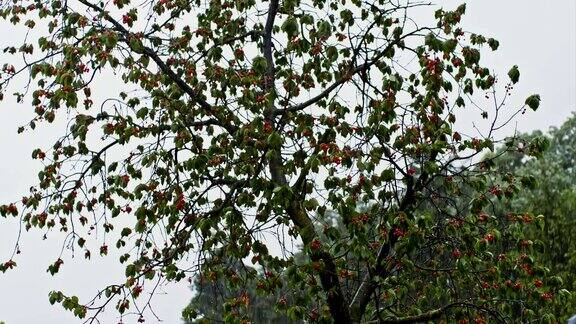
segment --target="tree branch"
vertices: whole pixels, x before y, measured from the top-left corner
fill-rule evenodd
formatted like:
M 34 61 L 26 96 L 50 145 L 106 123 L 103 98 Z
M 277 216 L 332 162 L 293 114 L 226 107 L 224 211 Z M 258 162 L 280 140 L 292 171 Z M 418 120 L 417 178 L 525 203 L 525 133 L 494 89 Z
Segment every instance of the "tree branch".
M 388 233 L 388 240 L 380 246 L 377 256 L 373 271 L 369 271 L 364 277 L 349 306 L 351 314 L 356 320 L 360 320 L 364 312 L 372 294 L 376 288 L 376 285 L 373 276 L 384 277 L 387 275 L 384 261 L 389 255 L 399 238 L 393 233 L 396 227 L 392 227 Z M 407 176 L 407 187 L 406 192 L 399 206 L 399 211 L 408 212 L 416 205 L 416 193 L 420 192 L 426 185 L 429 176 L 426 172 L 422 172 L 415 184 L 412 176 Z M 431 162 L 436 159 L 438 152 L 433 151 L 429 159 Z
M 199 94 L 193 89 L 170 68 L 167 65 L 159 56 L 156 52 L 150 48 L 142 45 L 142 49 L 138 51 L 131 45 L 129 40 L 134 36 L 121 24 L 113 18 L 103 9 L 85 0 L 79 0 L 79 2 L 101 14 L 104 18 L 114 26 L 116 30 L 124 35 L 125 42 L 133 51 L 147 56 L 153 60 L 161 71 L 170 77 L 171 80 L 183 91 L 199 104 L 201 108 L 211 114 L 213 110 L 213 106 L 210 104 Z M 218 119 L 218 125 L 227 130 L 230 134 L 234 134 L 238 129 L 238 127 L 230 123 L 225 123 Z M 226 114 L 232 114 L 229 110 Z
M 418 33 L 419 32 L 428 28 L 419 28 L 391 42 L 369 62 L 365 62 L 365 63 L 352 69 L 349 73 L 332 84 L 319 94 L 316 96 L 300 104 L 286 108 L 286 109 L 276 111 L 275 114 L 280 115 L 290 112 L 294 112 L 302 110 L 314 104 L 328 96 L 329 94 L 339 86 L 347 82 L 354 75 L 368 70 L 387 54 L 394 46 L 400 45 L 403 40 Z
M 488 311 L 484 308 L 471 303 L 465 302 L 455 302 L 433 310 L 431 310 L 422 314 L 404 317 L 398 318 L 378 320 L 363 322 L 363 324 L 392 324 L 415 323 L 426 322 L 437 319 L 443 315 L 447 311 L 451 308 L 459 307 L 479 309 L 479 310 Z
M 330 253 L 323 249 L 310 252 L 310 257 L 313 262 L 322 262 L 323 266 L 319 271 L 319 275 L 322 287 L 326 295 L 328 305 L 334 322 L 338 324 L 345 324 L 350 323 L 350 315 L 348 311 L 347 304 L 342 291 L 335 263 Z M 269 94 L 275 95 L 275 73 L 274 62 L 272 52 L 272 35 L 275 18 L 278 13 L 279 5 L 279 0 L 270 0 L 269 9 L 263 37 L 264 42 L 263 47 L 263 53 L 267 63 L 267 69 L 264 84 L 265 91 Z M 310 244 L 317 236 L 313 223 L 303 207 L 301 201 L 303 197 L 295 197 L 288 197 L 292 200 L 286 211 L 292 221 L 299 229 L 302 240 L 305 245 Z M 275 186 L 282 187 L 289 185 L 282 167 L 282 159 L 279 148 L 274 148 L 274 154 L 269 163 L 270 172 Z M 270 123 L 277 132 L 275 122 L 276 110 L 272 99 L 265 113 L 266 121 Z

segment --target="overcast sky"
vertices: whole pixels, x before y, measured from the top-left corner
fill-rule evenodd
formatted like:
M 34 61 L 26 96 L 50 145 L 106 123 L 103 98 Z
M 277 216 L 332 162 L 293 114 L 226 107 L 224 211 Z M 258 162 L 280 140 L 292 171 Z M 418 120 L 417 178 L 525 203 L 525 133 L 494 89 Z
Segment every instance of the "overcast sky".
M 572 0 L 478 0 L 468 2 L 468 10 L 463 23 L 467 30 L 495 37 L 501 41 L 500 51 L 483 59 L 486 66 L 494 67 L 503 77 L 514 63 L 521 68 L 521 82 L 516 88 L 513 103 L 521 104 L 527 95 L 538 92 L 542 98 L 541 108 L 536 112 L 529 111 L 518 121 L 517 128 L 523 132 L 538 129 L 546 130 L 551 126 L 559 126 L 576 108 L 576 2 Z M 17 270 L 0 275 L 0 319 L 10 324 L 44 323 L 48 324 L 79 323 L 70 313 L 48 303 L 48 292 L 52 290 L 62 290 L 85 298 L 93 296 L 97 289 L 114 280 L 122 280 L 123 268 L 118 265 L 116 258 L 102 258 L 95 256 L 89 263 L 80 255 L 73 260 L 67 258 L 60 274 L 52 278 L 46 271 L 46 266 L 57 258 L 62 240 L 56 235 L 51 235 L 52 240 L 42 241 L 40 232 L 34 232 L 22 237 L 22 255 L 17 258 L 18 265 Z M 6 101 L 0 104 L 0 150 L 2 158 L 0 162 L 0 202 L 12 201 L 22 196 L 35 181 L 40 164 L 30 159 L 30 152 L 37 147 L 49 146 L 63 130 L 56 127 L 42 128 L 33 134 L 18 136 L 15 129 L 31 117 L 31 109 L 23 105 L 11 105 Z M 165 323 L 179 323 L 181 310 L 190 299 L 191 293 L 185 284 L 165 288 L 166 294 L 155 297 L 155 311 Z M 0 219 L 0 261 L 9 257 L 18 234 L 17 222 Z M 13 40 L 5 38 L 7 34 L 19 36 L 11 30 L 9 25 L 0 25 L 3 34 L 0 40 L 0 49 Z M 112 307 L 102 318 L 102 323 L 117 323 L 116 315 Z M 451 9 L 463 1 L 437 1 L 441 5 Z M 155 323 L 149 317 L 146 323 Z M 126 323 L 136 323 L 134 318 Z

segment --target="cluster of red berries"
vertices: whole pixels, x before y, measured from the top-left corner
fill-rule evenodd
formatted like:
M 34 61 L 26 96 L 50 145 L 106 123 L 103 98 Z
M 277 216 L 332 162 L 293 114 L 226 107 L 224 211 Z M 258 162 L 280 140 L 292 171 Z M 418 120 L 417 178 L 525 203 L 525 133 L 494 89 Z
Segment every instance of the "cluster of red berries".
M 181 211 L 185 208 L 186 204 L 186 202 L 183 195 L 181 194 L 180 194 L 177 199 L 175 206 L 176 210 Z
M 267 134 L 271 133 L 273 131 L 273 127 L 270 122 L 265 122 L 263 126 L 263 132 Z
M 368 213 L 364 213 L 357 216 L 352 219 L 352 223 L 356 225 L 361 225 L 365 223 L 369 220 L 369 215 Z
M 478 221 L 483 222 L 487 221 L 488 219 L 488 214 L 487 214 L 483 212 L 481 212 L 478 216 Z
M 545 301 L 548 301 L 553 299 L 553 294 L 550 292 L 545 292 L 540 295 L 540 298 Z
M 458 132 L 454 132 L 452 137 L 454 141 L 458 141 L 457 142 L 461 140 L 462 138 L 462 137 Z
M 440 60 L 439 58 L 432 59 L 428 59 L 427 57 L 426 65 L 426 69 L 427 69 L 429 73 L 434 74 L 432 75 L 439 73 L 440 69 L 439 70 Z
M 406 235 L 407 233 L 407 231 L 403 230 L 400 228 L 395 228 L 393 232 L 393 235 L 396 237 L 400 238 Z
M 15 67 L 12 65 L 6 65 L 5 67 L 4 65 L 3 71 L 6 73 L 11 74 L 15 74 L 16 72 Z
M 495 236 L 492 234 L 490 233 L 485 235 L 484 240 L 489 243 L 493 242 L 495 240 Z
M 315 251 L 320 249 L 321 245 L 321 243 L 318 239 L 314 239 L 310 244 L 310 246 L 311 250 Z
M 452 256 L 456 259 L 460 258 L 461 256 L 461 251 L 457 248 L 455 248 L 452 252 Z
M 534 282 L 534 286 L 538 288 L 542 287 L 543 285 L 543 284 L 542 280 L 538 279 L 535 279 Z
M 16 215 L 18 214 L 18 210 L 16 206 L 13 204 L 9 204 L 11 205 L 8 205 L 6 210 L 9 214 Z
M 123 185 L 127 185 L 129 183 L 130 179 L 129 175 L 125 175 L 127 174 L 121 176 L 121 180 L 123 184 Z
M 3 266 L 6 269 L 12 269 L 16 266 L 16 262 L 12 260 L 8 260 L 10 261 L 5 262 Z
M 489 190 L 490 193 L 498 197 L 502 194 L 502 189 L 498 186 L 492 186 Z
M 130 15 L 123 15 L 122 18 L 123 23 L 128 25 L 132 25 L 133 19 Z
M 134 286 L 132 290 L 132 294 L 134 297 L 138 297 L 143 290 L 143 287 L 139 285 L 135 285 L 137 286 Z

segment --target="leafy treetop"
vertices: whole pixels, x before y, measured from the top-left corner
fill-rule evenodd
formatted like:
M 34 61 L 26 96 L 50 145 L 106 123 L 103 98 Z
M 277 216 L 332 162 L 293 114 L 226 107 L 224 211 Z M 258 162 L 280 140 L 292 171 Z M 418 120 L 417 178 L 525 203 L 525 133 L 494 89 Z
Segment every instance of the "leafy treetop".
M 492 159 L 479 158 L 500 142 L 494 135 L 518 113 L 539 107 L 540 97 L 532 94 L 523 106 L 507 111 L 504 104 L 520 74 L 515 66 L 510 72 L 503 99 L 496 101 L 497 75 L 481 63 L 482 47 L 497 50 L 499 41 L 465 31 L 459 25 L 467 7 L 435 11 L 436 25 L 420 26 L 412 18 L 412 9 L 425 4 L 393 1 L 274 0 L 148 1 L 116 0 L 109 2 L 42 0 L 3 2 L 0 17 L 35 31 L 21 45 L 6 47 L 6 52 L 27 58 L 19 68 L 7 62 L 2 68 L 1 89 L 5 94 L 19 76 L 28 78 L 29 86 L 15 94 L 19 102 L 31 103 L 37 116 L 19 130 L 27 131 L 60 118 L 69 120 L 64 133 L 50 149 L 38 148 L 31 155 L 43 163 L 37 187 L 19 201 L 0 206 L 1 215 L 22 215 L 25 228 L 65 232 L 71 245 L 82 250 L 87 259 L 95 252 L 105 256 L 113 245 L 125 270 L 126 280 L 103 288 L 93 300 L 83 301 L 58 290 L 50 294 L 50 303 L 58 303 L 81 318 L 94 321 L 107 304 L 115 304 L 119 314 L 137 314 L 139 322 L 152 315 L 148 299 L 140 298 L 144 289 L 152 291 L 163 281 L 180 281 L 194 274 L 213 282 L 224 280 L 231 288 L 254 284 L 258 293 L 273 296 L 281 287 L 294 297 L 278 301 L 280 310 L 295 320 L 345 323 L 358 322 L 403 323 L 437 319 L 467 321 L 553 320 L 545 305 L 561 298 L 558 286 L 534 285 L 534 277 L 543 280 L 550 274 L 518 243 L 523 224 L 514 218 L 487 214 L 486 209 L 499 199 L 507 199 L 519 191 L 520 180 L 510 176 L 502 186 L 490 186 L 486 177 L 494 172 Z M 250 321 L 250 303 L 237 296 L 229 296 L 222 316 L 226 322 Z M 487 121 L 486 129 L 468 136 L 454 124 L 464 111 L 471 111 Z M 98 103 L 92 83 L 107 76 L 118 79 L 126 89 L 103 89 L 110 99 Z M 108 233 L 103 244 L 87 236 L 98 228 Z M 65 262 L 62 254 L 47 270 L 55 275 Z M 263 271 L 234 271 L 248 261 Z M 490 104 L 474 102 L 474 93 L 488 95 Z M 3 271 L 15 267 L 14 255 L 0 267 Z M 297 244 L 302 244 L 304 258 L 294 258 Z M 197 312 L 186 309 L 183 316 L 191 318 Z M 531 154 L 537 155 L 541 147 L 536 144 Z M 334 212 L 342 226 L 331 221 Z

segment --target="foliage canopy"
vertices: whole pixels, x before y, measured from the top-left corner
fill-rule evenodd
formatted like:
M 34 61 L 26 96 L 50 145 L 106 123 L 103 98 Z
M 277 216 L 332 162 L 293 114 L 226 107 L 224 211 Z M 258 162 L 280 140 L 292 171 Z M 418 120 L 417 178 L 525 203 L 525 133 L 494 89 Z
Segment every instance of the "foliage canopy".
M 5 93 L 19 76 L 27 77 L 30 85 L 16 94 L 18 101 L 32 104 L 37 115 L 21 132 L 64 117 L 68 122 L 64 134 L 49 150 L 40 147 L 31 154 L 43 163 L 37 186 L 19 202 L 0 206 L 1 215 L 22 215 L 26 229 L 45 228 L 66 232 L 70 242 L 90 257 L 93 251 L 105 256 L 113 245 L 125 267 L 126 281 L 108 286 L 89 302 L 63 292 L 52 292 L 49 302 L 58 303 L 81 318 L 95 319 L 105 306 L 114 303 L 120 314 L 136 312 L 142 321 L 149 315 L 142 291 L 165 281 L 182 281 L 191 276 L 214 283 L 223 281 L 230 292 L 223 301 L 223 319 L 228 322 L 251 320 L 249 292 L 272 296 L 282 291 L 275 308 L 294 320 L 343 323 L 359 322 L 398 323 L 443 319 L 462 322 L 554 320 L 547 306 L 570 295 L 551 280 L 549 270 L 539 264 L 537 255 L 522 245 L 521 232 L 540 222 L 522 223 L 523 212 L 501 214 L 488 212 L 495 202 L 513 197 L 531 178 L 508 176 L 497 184 L 491 180 L 498 156 L 519 149 L 514 138 L 506 140 L 507 150 L 489 159 L 480 158 L 502 142 L 494 135 L 522 110 L 539 108 L 540 96 L 531 94 L 522 107 L 505 109 L 505 101 L 520 76 L 517 66 L 510 70 L 501 100 L 495 100 L 499 78 L 480 62 L 482 48 L 497 50 L 499 41 L 464 31 L 459 25 L 467 7 L 435 11 L 436 25 L 421 26 L 412 19 L 412 10 L 424 4 L 392 1 L 272 0 L 201 1 L 169 0 L 142 2 L 119 0 L 108 2 L 43 0 L 4 3 L 0 17 L 35 30 L 23 45 L 6 48 L 7 52 L 26 57 L 23 67 L 3 65 L 1 89 Z M 121 78 L 122 88 L 98 105 L 90 85 L 101 77 Z M 457 118 L 471 111 L 487 125 L 474 136 L 458 131 Z M 86 238 L 95 227 L 110 233 L 104 245 Z M 546 143 L 534 139 L 524 153 L 539 156 Z M 474 101 L 474 92 L 494 98 L 487 104 Z M 55 275 L 64 262 L 59 257 L 47 270 Z M 199 315 L 197 309 L 187 308 L 183 314 L 187 320 Z M 0 267 L 4 271 L 16 265 L 12 258 Z M 294 258 L 300 244 L 302 257 Z M 244 266 L 251 262 L 258 270 Z

